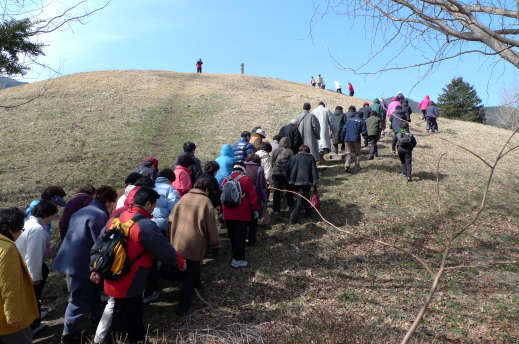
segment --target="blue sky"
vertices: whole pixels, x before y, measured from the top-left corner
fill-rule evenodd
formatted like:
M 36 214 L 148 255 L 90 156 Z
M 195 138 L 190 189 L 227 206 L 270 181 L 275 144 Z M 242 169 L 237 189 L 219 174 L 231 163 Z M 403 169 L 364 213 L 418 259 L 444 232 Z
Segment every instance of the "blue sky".
M 326 16 L 311 29 L 310 23 L 314 10 L 312 0 L 256 1 L 243 0 L 193 1 L 159 0 L 112 0 L 107 7 L 85 20 L 84 26 L 75 22 L 69 30 L 48 34 L 40 39 L 49 46 L 45 48 L 45 56 L 37 61 L 60 69 L 61 75 L 100 70 L 150 69 L 184 72 L 196 72 L 195 63 L 200 56 L 204 62 L 203 71 L 207 73 L 239 73 L 241 61 L 245 64 L 245 74 L 278 78 L 307 84 L 311 76 L 323 75 L 328 88 L 333 88 L 333 81 L 338 80 L 345 89 L 349 81 L 355 86 L 355 96 L 363 98 L 390 97 L 401 91 L 412 99 L 419 101 L 428 93 L 434 101 L 442 90 L 454 77 L 461 76 L 474 87 L 486 106 L 498 105 L 500 89 L 510 86 L 517 73 L 514 67 L 503 62 L 491 72 L 489 66 L 476 54 L 460 60 L 444 63 L 435 73 L 414 88 L 419 72 L 415 69 L 388 72 L 377 76 L 363 76 L 340 70 L 331 62 L 334 57 L 348 67 L 358 67 L 371 56 L 371 33 L 366 33 L 361 22 L 353 23 L 343 16 Z M 396 61 L 395 65 L 413 64 L 420 52 L 407 52 Z M 38 73 L 27 75 L 25 82 L 49 78 L 49 72 Z M 101 4 L 102 0 L 89 0 L 89 9 Z M 376 70 L 382 66 L 379 61 L 369 66 L 368 70 Z M 54 3 L 50 11 L 58 11 L 59 3 Z

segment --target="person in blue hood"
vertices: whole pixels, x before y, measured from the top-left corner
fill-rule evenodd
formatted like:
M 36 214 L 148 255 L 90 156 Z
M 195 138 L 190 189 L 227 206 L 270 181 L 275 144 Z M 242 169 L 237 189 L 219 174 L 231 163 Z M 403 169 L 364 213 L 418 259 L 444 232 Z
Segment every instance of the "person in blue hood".
M 219 157 L 215 161 L 219 164 L 220 168 L 217 173 L 215 177 L 217 180 L 220 187 L 221 188 L 222 183 L 225 178 L 231 174 L 233 166 L 235 162 L 235 157 L 234 152 L 230 144 L 224 144 L 221 149 Z
M 175 179 L 175 175 L 171 169 L 165 169 L 160 172 L 156 180 L 154 189 L 160 196 L 157 202 L 157 204 L 152 214 L 153 216 L 152 220 L 156 223 L 158 228 L 165 233 L 168 218 L 175 205 L 180 199 L 180 197 L 177 191 L 171 184 Z

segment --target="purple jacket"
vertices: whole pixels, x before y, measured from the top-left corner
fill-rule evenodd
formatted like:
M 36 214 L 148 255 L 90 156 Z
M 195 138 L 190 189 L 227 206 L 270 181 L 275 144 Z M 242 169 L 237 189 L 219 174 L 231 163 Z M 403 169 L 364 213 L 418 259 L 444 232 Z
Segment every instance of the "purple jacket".
M 68 230 L 69 223 L 71 218 L 74 213 L 83 208 L 87 206 L 91 203 L 93 199 L 90 195 L 83 193 L 78 193 L 71 199 L 67 203 L 60 218 L 58 229 L 59 227 L 60 237 L 62 243 Z
M 246 172 L 255 188 L 258 197 L 259 203 L 268 203 L 267 192 L 267 185 L 265 177 L 263 168 L 258 164 L 250 161 L 245 163 L 246 168 Z

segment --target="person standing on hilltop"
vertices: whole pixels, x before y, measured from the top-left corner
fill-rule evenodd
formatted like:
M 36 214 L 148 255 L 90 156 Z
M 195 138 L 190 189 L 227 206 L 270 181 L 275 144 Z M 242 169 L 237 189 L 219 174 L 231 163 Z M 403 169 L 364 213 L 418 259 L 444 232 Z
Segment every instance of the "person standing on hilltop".
M 319 89 L 323 86 L 322 85 L 323 80 L 320 74 L 319 73 L 316 84 Z
M 304 111 L 295 119 L 299 124 L 298 129 L 301 135 L 302 139 L 302 143 L 310 148 L 310 151 L 314 158 L 316 162 L 320 160 L 318 139 L 319 140 L 321 139 L 320 132 L 321 127 L 319 122 L 317 118 L 314 114 L 310 112 L 311 107 L 310 103 L 304 103 L 303 108 Z
M 201 59 L 200 57 L 196 63 L 197 73 L 202 73 L 202 67 L 203 63 Z
M 316 86 L 316 82 L 314 78 L 313 79 L 313 75 L 310 80 L 310 82 L 311 86 L 315 87 Z
M 326 89 L 326 85 L 323 77 L 322 79 L 322 87 L 321 87 L 324 91 Z
M 338 93 L 342 94 L 342 87 L 338 82 L 338 81 L 333 82 L 335 83 L 336 93 Z
M 353 97 L 354 95 L 354 89 L 351 83 L 348 83 L 349 96 Z
M 319 122 L 320 126 L 320 139 L 318 140 L 318 144 L 320 159 L 320 164 L 324 164 L 324 155 L 330 153 L 331 149 L 330 134 L 330 129 L 332 133 L 338 133 L 338 126 L 332 113 L 327 107 L 326 109 L 324 102 L 320 101 L 318 106 L 313 112 Z

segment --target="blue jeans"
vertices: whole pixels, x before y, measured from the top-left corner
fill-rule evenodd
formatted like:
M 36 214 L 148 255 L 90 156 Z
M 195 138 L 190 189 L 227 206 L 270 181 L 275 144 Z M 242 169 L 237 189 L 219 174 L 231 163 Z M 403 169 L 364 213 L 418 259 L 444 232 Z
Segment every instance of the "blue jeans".
M 100 319 L 104 309 L 104 306 L 101 300 L 101 295 L 103 288 L 102 282 L 98 285 L 87 279 L 72 275 L 70 275 L 70 287 L 71 289 L 69 302 L 65 313 L 64 328 L 64 334 L 71 334 L 75 332 L 75 326 L 79 324 L 85 314 L 90 311 L 92 319 Z

